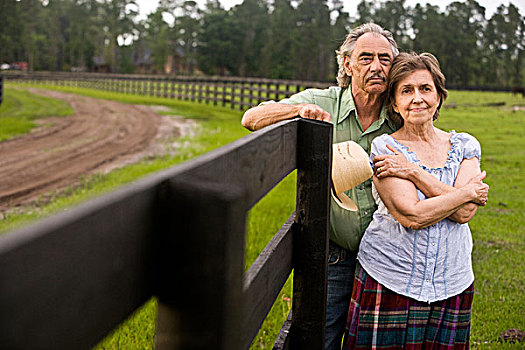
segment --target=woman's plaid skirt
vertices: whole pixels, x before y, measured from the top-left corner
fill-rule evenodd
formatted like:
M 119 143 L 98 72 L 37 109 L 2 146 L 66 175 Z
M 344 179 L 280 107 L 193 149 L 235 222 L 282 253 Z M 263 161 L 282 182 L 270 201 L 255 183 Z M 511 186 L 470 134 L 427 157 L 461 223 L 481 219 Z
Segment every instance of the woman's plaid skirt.
M 344 343 L 346 349 L 469 349 L 471 308 L 474 292 L 473 284 L 462 293 L 444 300 L 431 303 L 422 302 L 393 292 L 384 287 L 367 274 L 360 264 L 357 264 L 352 296 L 348 317 Z

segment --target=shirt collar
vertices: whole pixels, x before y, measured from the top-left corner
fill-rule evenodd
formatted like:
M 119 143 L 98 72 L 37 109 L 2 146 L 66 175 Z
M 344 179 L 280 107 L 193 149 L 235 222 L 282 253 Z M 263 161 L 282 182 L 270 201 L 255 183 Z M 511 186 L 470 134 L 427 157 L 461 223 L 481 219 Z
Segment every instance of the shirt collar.
M 386 122 L 390 128 L 391 129 L 395 131 L 396 130 L 399 128 L 396 124 L 390 117 L 387 112 L 387 109 L 386 104 L 383 104 L 383 106 L 380 113 L 379 121 L 379 125 L 382 125 L 386 120 Z
M 357 114 L 355 104 L 353 97 L 351 93 L 351 88 L 350 86 L 347 88 L 342 89 L 341 94 L 341 103 L 339 116 L 337 122 L 338 124 L 344 121 L 349 116 L 351 111 L 355 111 Z
M 349 87 L 341 90 L 341 103 L 339 116 L 337 122 L 338 124 L 342 122 L 347 118 L 353 110 L 357 116 L 357 112 L 354 100 L 351 92 L 351 88 Z M 385 104 L 383 104 L 378 121 L 378 125 L 381 126 L 386 121 L 392 130 L 396 130 L 397 128 L 395 124 L 389 117 L 387 113 L 387 109 Z

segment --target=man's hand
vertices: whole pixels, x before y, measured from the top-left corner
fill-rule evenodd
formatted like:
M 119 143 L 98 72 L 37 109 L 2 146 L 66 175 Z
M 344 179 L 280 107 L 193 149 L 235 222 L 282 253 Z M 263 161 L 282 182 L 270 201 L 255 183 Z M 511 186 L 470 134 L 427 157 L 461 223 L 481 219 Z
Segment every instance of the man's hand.
M 380 179 L 385 177 L 392 176 L 405 179 L 412 181 L 413 177 L 418 170 L 416 165 L 409 162 L 403 154 L 393 147 L 387 144 L 386 147 L 395 154 L 393 155 L 378 155 L 373 158 L 375 173 L 376 177 Z
M 299 117 L 318 120 L 328 122 L 331 120 L 330 114 L 318 106 L 313 104 L 295 104 L 273 103 L 269 103 L 250 108 L 250 109 L 245 112 L 241 122 L 244 127 L 252 131 L 258 130 L 281 121 Z
M 324 110 L 320 107 L 316 105 L 312 104 L 300 104 L 298 105 L 299 109 L 298 115 L 303 118 L 310 119 L 318 120 L 322 121 L 329 122 L 331 121 L 331 117 L 329 113 Z

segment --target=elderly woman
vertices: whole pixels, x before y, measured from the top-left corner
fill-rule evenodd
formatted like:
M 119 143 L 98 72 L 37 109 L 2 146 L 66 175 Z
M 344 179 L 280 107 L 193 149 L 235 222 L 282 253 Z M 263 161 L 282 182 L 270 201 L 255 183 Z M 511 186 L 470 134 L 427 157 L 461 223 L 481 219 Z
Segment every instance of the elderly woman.
M 401 128 L 392 134 L 379 136 L 372 142 L 371 157 L 374 161 L 373 192 L 378 208 L 361 241 L 345 340 L 347 349 L 364 348 L 398 349 L 415 348 L 448 348 L 461 349 L 469 347 L 471 306 L 473 295 L 473 273 L 471 260 L 472 240 L 468 222 L 474 215 L 478 206 L 486 203 L 489 187 L 482 182 L 485 174 L 480 171 L 480 146 L 477 140 L 469 134 L 443 131 L 433 125 L 442 104 L 448 95 L 437 59 L 431 54 L 400 53 L 393 61 L 387 95 L 387 106 L 391 116 L 398 119 Z M 425 186 L 417 179 L 434 176 L 435 186 Z M 404 170 L 390 168 L 402 164 L 399 158 L 405 158 L 406 166 Z

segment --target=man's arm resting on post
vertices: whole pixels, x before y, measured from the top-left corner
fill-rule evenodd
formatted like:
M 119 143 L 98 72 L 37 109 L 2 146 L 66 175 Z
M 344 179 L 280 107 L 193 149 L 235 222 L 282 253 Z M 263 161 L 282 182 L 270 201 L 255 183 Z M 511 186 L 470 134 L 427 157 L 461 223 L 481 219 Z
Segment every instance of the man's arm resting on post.
M 450 186 L 441 182 L 433 176 L 418 166 L 409 162 L 400 152 L 387 144 L 387 146 L 395 155 L 379 155 L 374 158 L 374 162 L 377 178 L 384 178 L 390 176 L 398 177 L 406 179 L 414 183 L 417 188 L 429 198 L 439 196 L 447 193 L 472 182 L 482 182 L 486 174 L 479 169 L 479 162 L 477 158 L 467 159 L 463 161 L 457 176 L 454 186 Z M 478 206 L 486 204 L 486 200 L 477 203 L 473 202 L 465 203 L 447 218 L 459 223 L 466 223 L 473 217 L 477 210 Z M 377 172 L 377 168 L 382 168 L 381 172 Z
M 274 103 L 269 103 L 251 108 L 245 112 L 241 122 L 242 126 L 252 131 L 255 131 L 281 121 L 298 117 L 313 119 L 329 122 L 331 121 L 330 114 L 317 105 L 311 104 L 296 104 Z

